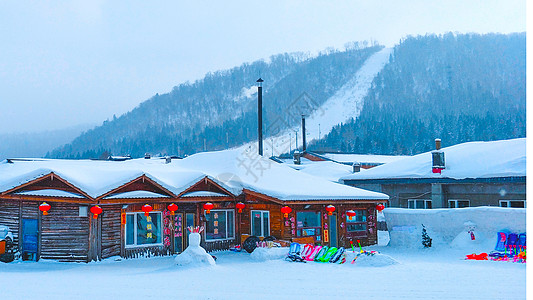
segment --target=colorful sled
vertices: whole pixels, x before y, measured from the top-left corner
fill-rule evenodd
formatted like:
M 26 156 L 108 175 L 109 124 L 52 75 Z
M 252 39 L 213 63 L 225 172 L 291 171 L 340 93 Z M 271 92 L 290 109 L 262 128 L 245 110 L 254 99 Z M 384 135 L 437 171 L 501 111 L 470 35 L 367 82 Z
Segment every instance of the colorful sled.
M 329 248 L 327 252 L 326 252 L 324 256 L 319 259 L 321 263 L 322 262 L 329 262 L 329 261 L 332 257 L 337 251 L 338 249 L 336 247 L 333 247 Z
M 322 248 L 322 246 L 315 246 L 309 255 L 304 258 L 307 261 L 313 261 L 315 257 L 319 252 Z
M 518 244 L 517 246 L 519 249 L 521 251 L 526 249 L 526 233 L 520 233 L 518 237 Z
M 507 238 L 507 232 L 499 232 L 497 233 L 498 237 L 497 243 L 495 247 L 495 251 L 505 251 L 505 249 Z
M 305 246 L 304 244 L 303 250 L 301 252 L 301 257 L 305 258 L 306 257 L 311 253 L 314 248 L 314 245 L 310 244 L 306 244 Z
M 345 252 L 345 248 L 344 247 L 340 247 L 336 252 L 330 259 L 329 262 L 331 263 L 335 263 L 339 261 L 342 256 Z
M 316 256 L 315 255 L 314 261 L 319 262 L 322 257 L 326 254 L 329 248 L 328 246 L 323 246 L 322 248 Z
M 304 262 L 303 258 L 300 255 L 301 244 L 293 242 L 290 246 L 288 256 L 287 254 L 286 260 L 289 260 L 295 262 Z

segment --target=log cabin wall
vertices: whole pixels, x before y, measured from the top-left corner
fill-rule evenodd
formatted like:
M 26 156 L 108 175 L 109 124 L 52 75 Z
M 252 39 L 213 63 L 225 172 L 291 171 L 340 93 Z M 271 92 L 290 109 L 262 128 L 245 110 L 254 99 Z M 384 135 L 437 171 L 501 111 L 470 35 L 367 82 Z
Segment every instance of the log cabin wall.
M 121 255 L 121 239 L 122 235 L 121 218 L 122 205 L 105 205 L 107 206 L 102 206 L 103 212 L 101 216 L 102 220 L 101 237 L 101 258 L 104 259 L 112 256 L 116 256 Z
M 0 225 L 7 226 L 12 233 L 14 239 L 14 243 L 18 248 L 19 242 L 19 232 L 20 212 L 21 206 L 20 201 L 12 200 L 8 200 L 0 199 Z
M 79 204 L 64 203 L 48 202 L 51 206 L 49 214 L 40 216 L 41 224 L 40 257 L 44 259 L 52 259 L 60 261 L 79 262 L 88 262 L 89 238 L 89 216 L 80 216 Z M 38 202 L 29 203 L 23 202 L 23 216 L 34 216 L 39 215 L 38 206 Z
M 250 235 L 251 231 L 251 210 L 268 210 L 270 215 L 270 234 L 278 239 L 292 241 L 302 242 L 302 241 L 318 243 L 327 245 L 331 244 L 331 241 L 325 242 L 324 230 L 328 230 L 328 235 L 331 228 L 331 224 L 329 224 L 329 217 L 325 209 L 328 204 L 334 204 L 337 210 L 333 213 L 337 216 L 337 246 L 350 247 L 350 241 L 360 240 L 362 245 L 373 245 L 377 243 L 377 217 L 375 208 L 375 204 L 368 204 L 370 203 L 337 204 L 331 201 L 325 204 L 313 204 L 308 206 L 305 204 L 289 205 L 293 210 L 286 219 L 281 212 L 282 205 L 263 200 L 247 194 L 246 199 L 246 207 L 241 215 L 240 226 L 242 235 Z M 311 239 L 302 235 L 298 235 L 297 212 L 301 211 L 318 212 L 320 216 L 321 222 L 320 234 L 315 236 Z M 366 210 L 366 231 L 362 232 L 348 232 L 346 226 L 346 210 Z
M 290 230 L 285 230 L 283 223 L 283 215 L 281 212 L 281 205 L 259 199 L 259 198 L 250 195 L 246 195 L 246 207 L 240 215 L 240 226 L 241 234 L 251 235 L 251 210 L 269 211 L 270 223 L 270 235 L 275 237 L 277 239 L 283 239 L 290 238 Z

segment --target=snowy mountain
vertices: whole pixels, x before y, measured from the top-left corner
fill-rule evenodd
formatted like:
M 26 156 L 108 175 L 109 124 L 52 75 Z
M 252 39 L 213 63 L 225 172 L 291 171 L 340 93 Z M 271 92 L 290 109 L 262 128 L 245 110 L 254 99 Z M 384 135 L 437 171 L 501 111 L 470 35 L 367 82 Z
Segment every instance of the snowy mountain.
M 269 62 L 258 61 L 228 70 L 209 74 L 203 79 L 192 83 L 185 83 L 176 87 L 169 93 L 155 96 L 141 104 L 130 112 L 112 120 L 106 121 L 100 126 L 83 134 L 72 142 L 51 152 L 49 157 L 61 157 L 80 158 L 97 157 L 106 150 L 114 154 L 129 154 L 135 157 L 142 156 L 146 152 L 154 154 L 175 154 L 182 155 L 191 154 L 204 150 L 216 150 L 239 145 L 257 138 L 257 127 L 256 80 L 260 77 L 264 79 L 263 102 L 265 129 L 280 115 L 286 115 L 288 110 L 303 94 L 312 96 L 313 109 L 320 106 L 344 85 L 371 55 L 383 47 L 379 46 L 366 47 L 355 43 L 350 48 L 342 51 L 329 51 L 314 57 L 302 54 L 283 54 L 270 57 Z M 289 126 L 300 122 L 296 119 L 289 119 Z
M 263 91 L 264 153 L 270 155 L 288 152 L 302 146 L 300 119 L 303 113 L 307 116 L 307 140 L 309 149 L 317 151 L 412 155 L 430 150 L 436 137 L 441 138 L 445 146 L 476 140 L 498 140 L 525 136 L 525 33 L 517 34 L 457 35 L 452 33 L 440 36 L 432 35 L 406 38 L 391 50 L 380 46 L 364 47 L 358 44 L 348 50 L 332 51 L 312 57 L 301 54 L 284 54 L 271 57 L 269 62 L 258 61 L 228 70 L 213 73 L 194 83 L 183 83 L 167 94 L 154 96 L 130 112 L 81 135 L 71 143 L 54 150 L 47 156 L 59 158 L 84 158 L 97 157 L 106 151 L 116 155 L 129 154 L 137 158 L 145 153 L 187 155 L 206 150 L 217 150 L 235 147 L 254 147 L 257 137 L 256 78 L 264 78 Z

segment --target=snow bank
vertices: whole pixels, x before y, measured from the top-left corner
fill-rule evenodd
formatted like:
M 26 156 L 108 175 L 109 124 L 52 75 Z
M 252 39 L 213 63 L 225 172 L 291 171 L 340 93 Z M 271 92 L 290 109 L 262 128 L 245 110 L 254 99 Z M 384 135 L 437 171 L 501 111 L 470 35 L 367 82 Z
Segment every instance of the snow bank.
M 394 265 L 399 263 L 395 259 L 388 255 L 379 253 L 372 255 L 368 255 L 362 254 L 357 258 L 354 264 L 355 266 L 366 267 L 382 267 Z M 346 256 L 346 261 L 345 265 L 351 265 L 351 263 L 357 253 L 354 253 L 348 250 Z
M 206 252 L 204 248 L 200 247 L 200 243 L 201 237 L 199 233 L 189 233 L 189 245 L 180 255 L 176 256 L 175 261 L 177 265 L 182 266 L 196 266 L 215 265 L 215 262 L 212 256 Z
M 284 259 L 287 255 L 289 251 L 289 247 L 275 247 L 271 248 L 257 247 L 250 255 L 251 259 L 257 261 L 264 261 L 271 260 Z
M 390 247 L 422 248 L 422 224 L 426 227 L 427 233 L 432 239 L 432 247 L 452 247 L 475 251 L 482 249 L 486 251 L 493 250 L 497 240 L 497 232 L 504 230 L 517 233 L 526 232 L 526 209 L 518 208 L 483 207 L 473 207 L 469 208 L 449 209 L 417 209 L 385 208 L 384 213 L 390 235 Z M 472 240 L 470 233 L 473 229 L 475 240 Z

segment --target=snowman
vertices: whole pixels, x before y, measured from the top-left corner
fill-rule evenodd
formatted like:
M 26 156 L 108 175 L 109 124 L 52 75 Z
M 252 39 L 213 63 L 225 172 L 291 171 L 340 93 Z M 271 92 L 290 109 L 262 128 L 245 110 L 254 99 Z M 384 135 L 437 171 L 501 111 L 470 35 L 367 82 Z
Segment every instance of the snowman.
M 202 232 L 204 228 L 196 226 L 198 227 L 187 227 L 190 233 L 188 239 L 189 243 L 187 248 L 183 252 L 176 256 L 175 261 L 178 265 L 182 266 L 189 265 L 215 265 L 215 261 L 211 255 L 207 253 L 205 249 L 200 246 L 201 237 L 200 233 Z
M 468 221 L 463 224 L 465 229 L 457 235 L 452 242 L 452 247 L 463 248 L 469 248 L 469 246 L 475 245 L 479 244 L 482 239 L 481 235 L 476 230 L 476 224 L 470 221 Z

